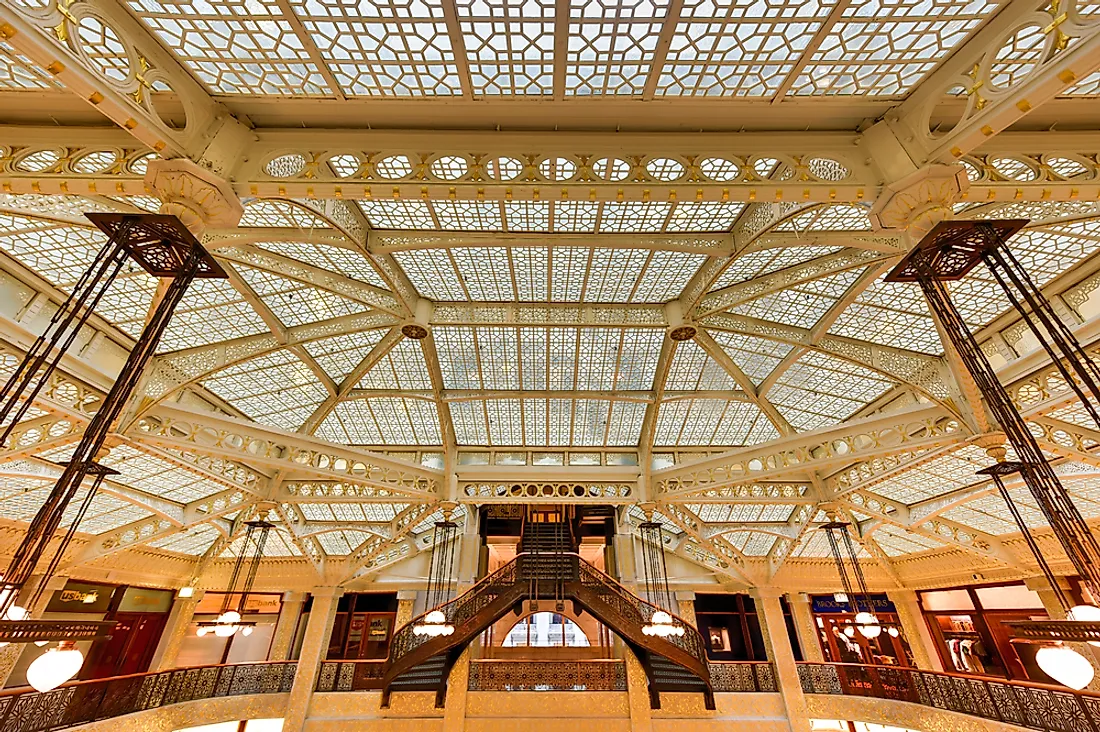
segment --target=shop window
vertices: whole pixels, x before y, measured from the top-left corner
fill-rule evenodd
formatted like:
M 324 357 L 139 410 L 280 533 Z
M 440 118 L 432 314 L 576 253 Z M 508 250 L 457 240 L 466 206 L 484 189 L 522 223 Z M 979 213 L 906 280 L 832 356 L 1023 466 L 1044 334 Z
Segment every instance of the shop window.
M 396 593 L 356 593 L 345 595 L 339 599 L 327 655 L 328 659 L 383 659 L 388 656 L 390 639 L 393 633 L 397 607 Z
M 740 594 L 697 594 L 695 601 L 696 622 L 706 644 L 708 659 L 722 661 L 759 661 L 768 660 L 755 603 L 751 596 Z
M 816 595 L 811 597 L 811 611 L 814 623 L 826 660 L 835 663 L 851 663 L 910 667 L 914 665 L 910 647 L 901 630 L 900 622 L 895 607 L 884 593 L 870 595 L 873 611 L 880 622 L 882 630 L 877 637 L 868 637 L 859 631 L 855 621 L 856 609 L 849 600 L 838 600 L 836 595 Z M 866 600 L 859 599 L 859 611 L 866 609 Z
M 919 593 L 920 604 L 946 670 L 962 673 L 1049 683 L 1056 683 L 1040 670 L 1035 662 L 1036 645 L 1012 643 L 1011 623 L 1020 620 L 1047 619 L 1040 597 L 1022 583 L 939 590 Z

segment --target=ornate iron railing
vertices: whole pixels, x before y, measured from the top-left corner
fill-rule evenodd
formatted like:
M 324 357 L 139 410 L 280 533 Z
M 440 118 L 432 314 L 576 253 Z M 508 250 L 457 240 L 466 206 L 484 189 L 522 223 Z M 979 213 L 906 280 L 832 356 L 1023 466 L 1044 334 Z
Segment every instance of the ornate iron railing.
M 296 672 L 297 662 L 266 662 L 260 663 L 184 668 L 155 673 L 140 674 L 71 683 L 45 693 L 19 689 L 0 693 L 0 729 L 4 732 L 47 732 L 183 702 L 221 697 L 289 692 Z
M 517 566 L 514 560 L 484 578 L 470 589 L 457 597 L 433 610 L 438 610 L 443 612 L 449 623 L 459 626 L 493 601 L 500 594 L 495 588 L 509 588 L 515 585 L 517 578 Z M 418 635 L 414 633 L 414 626 L 423 622 L 426 612 L 398 629 L 393 635 L 390 645 L 390 658 L 391 662 L 406 655 L 431 639 L 429 635 Z
M 1064 687 L 896 667 L 846 664 L 801 663 L 799 667 L 800 682 L 804 693 L 861 696 L 907 702 L 1049 732 L 1100 732 L 1100 693 L 1076 692 Z
M 321 666 L 315 691 L 322 692 L 343 692 L 381 689 L 385 660 L 347 660 L 345 661 L 324 661 Z
M 770 662 L 732 662 L 710 661 L 708 665 L 710 673 L 710 682 L 714 692 L 778 692 L 773 666 Z
M 640 626 L 650 622 L 655 612 L 661 609 L 637 596 L 608 575 L 585 561 L 579 561 L 579 580 L 581 584 L 596 590 L 623 617 Z M 672 619 L 686 630 L 683 636 L 670 636 L 664 639 L 683 650 L 698 660 L 703 666 L 707 664 L 704 639 L 694 625 L 674 615 Z
M 468 690 L 476 691 L 626 691 L 626 674 L 624 662 L 619 660 L 602 660 L 550 661 L 485 659 L 471 661 Z

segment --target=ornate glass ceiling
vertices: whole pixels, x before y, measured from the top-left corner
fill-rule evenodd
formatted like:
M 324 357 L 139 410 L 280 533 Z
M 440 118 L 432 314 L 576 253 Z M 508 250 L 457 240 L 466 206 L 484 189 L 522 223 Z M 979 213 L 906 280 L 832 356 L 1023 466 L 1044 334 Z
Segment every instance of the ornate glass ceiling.
M 946 549 L 986 559 L 1013 526 L 977 471 L 989 457 L 968 438 L 983 430 L 918 287 L 883 279 L 908 243 L 890 240 L 881 206 L 893 155 L 918 164 L 959 160 L 974 194 L 953 202 L 957 216 L 1031 218 L 1011 248 L 1070 322 L 1088 321 L 1100 308 L 1094 258 L 1100 236 L 1096 151 L 1075 140 L 1073 151 L 1012 150 L 963 114 L 1001 103 L 997 94 L 1040 68 L 1048 35 L 1072 27 L 1074 49 L 1100 5 L 1068 1 L 1051 27 L 1016 33 L 980 64 L 963 61 L 1011 4 L 982 0 L 422 0 L 400 3 L 377 0 L 108 0 L 101 16 L 66 4 L 56 23 L 76 24 L 58 40 L 112 92 L 92 106 L 122 104 L 127 144 L 108 144 L 93 125 L 84 139 L 0 144 L 0 248 L 12 327 L 4 331 L 0 378 L 14 366 L 23 331 L 78 279 L 104 239 L 81 215 L 87 211 L 158 211 L 160 202 L 142 180 L 157 150 L 223 172 L 245 207 L 238 229 L 208 231 L 204 242 L 231 276 L 193 284 L 165 334 L 144 394 L 105 461 L 117 471 L 81 524 L 91 559 L 134 545 L 169 554 L 231 556 L 240 548 L 233 524 L 261 514 L 278 524 L 267 554 L 315 564 L 346 555 L 363 572 L 426 549 L 443 494 L 472 500 L 566 499 L 627 504 L 653 498 L 681 556 L 737 579 L 739 563 L 826 557 L 819 503 L 858 524 L 862 555 L 879 559 Z M 1100 516 L 1100 447 L 1087 416 L 1044 369 L 990 278 L 980 268 L 950 287 L 963 316 L 1002 371 L 1087 517 Z M 0 453 L 0 519 L 25 520 L 32 515 L 112 375 L 93 366 L 51 387 Z M 62 103 L 73 84 L 9 35 L 0 41 L 0 93 L 38 123 L 84 119 Z M 155 279 L 131 269 L 106 293 L 81 358 L 119 357 L 140 331 L 158 290 Z M 929 153 L 908 138 L 911 109 L 927 97 L 918 125 L 934 144 L 973 127 L 983 139 Z M 892 128 L 897 149 L 857 135 L 838 142 L 821 131 L 865 129 L 876 120 Z M 805 149 L 762 133 L 743 144 L 739 129 L 807 129 Z M 1060 87 L 1059 96 L 1098 96 L 1098 75 L 1084 71 Z M 675 131 L 722 128 L 697 149 Z M 317 123 L 316 145 L 282 128 Z M 699 327 L 695 337 L 677 342 L 670 335 L 682 321 Z M 663 131 L 622 141 L 620 125 L 649 128 Z M 1043 525 L 1035 507 L 1016 485 L 1027 521 Z M 410 320 L 428 332 L 422 341 L 405 335 Z M 557 472 L 586 478 L 545 482 Z M 1010 97 L 1022 115 L 1032 102 Z

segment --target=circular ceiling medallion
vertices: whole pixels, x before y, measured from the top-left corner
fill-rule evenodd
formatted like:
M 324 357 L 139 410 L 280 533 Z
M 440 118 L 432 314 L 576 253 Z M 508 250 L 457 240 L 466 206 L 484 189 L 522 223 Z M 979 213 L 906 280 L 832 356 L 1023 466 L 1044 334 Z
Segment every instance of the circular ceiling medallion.
M 428 334 L 428 330 L 425 327 L 415 323 L 409 323 L 402 326 L 401 331 L 404 336 L 411 339 L 420 340 L 426 338 Z
M 697 327 L 690 325 L 681 325 L 672 329 L 669 333 L 669 337 L 674 341 L 685 341 L 693 339 L 697 333 Z

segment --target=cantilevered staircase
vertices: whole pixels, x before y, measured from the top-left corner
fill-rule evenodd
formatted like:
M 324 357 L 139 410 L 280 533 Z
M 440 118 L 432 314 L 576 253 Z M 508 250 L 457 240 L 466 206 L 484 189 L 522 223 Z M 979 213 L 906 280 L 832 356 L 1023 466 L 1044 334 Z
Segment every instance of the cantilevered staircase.
M 571 601 L 617 633 L 639 658 L 647 674 L 651 706 L 660 708 L 660 691 L 703 693 L 708 710 L 714 708 L 703 639 L 694 627 L 679 619 L 675 619 L 686 631 L 683 636 L 663 638 L 643 634 L 642 627 L 649 623 L 656 608 L 577 555 L 576 527 L 563 514 L 552 520 L 525 521 L 517 558 L 481 580 L 473 588 L 438 608 L 455 628 L 453 635 L 433 637 L 413 634 L 413 626 L 423 619 L 418 617 L 395 632 L 383 674 L 383 705 L 387 705 L 392 691 L 435 690 L 437 707 L 444 704 L 448 674 L 463 649 L 478 635 L 509 612 L 521 612 L 523 600 Z

